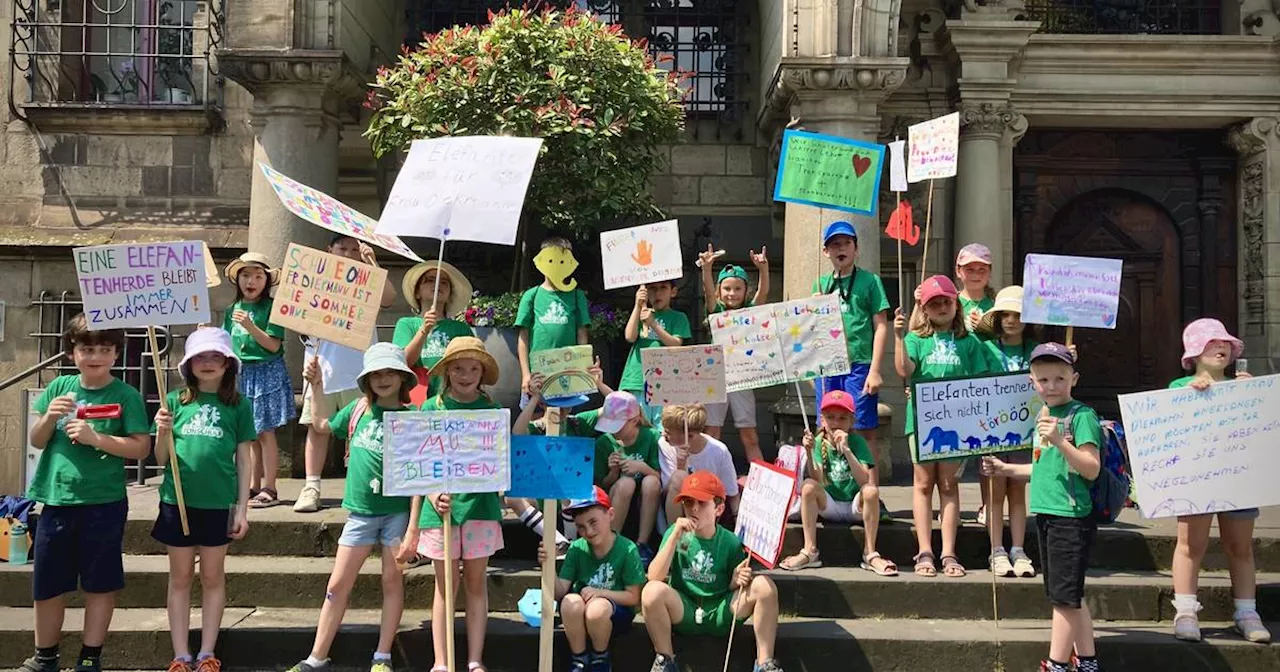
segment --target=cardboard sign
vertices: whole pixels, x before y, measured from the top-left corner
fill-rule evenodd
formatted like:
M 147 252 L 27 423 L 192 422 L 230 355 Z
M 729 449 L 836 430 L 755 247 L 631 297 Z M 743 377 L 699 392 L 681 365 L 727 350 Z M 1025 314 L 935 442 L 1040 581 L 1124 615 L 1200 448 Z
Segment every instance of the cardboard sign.
M 1026 372 L 986 377 L 954 379 L 914 383 L 912 389 L 916 419 L 918 460 L 922 462 L 968 458 L 973 456 L 1033 449 L 1035 440 L 1035 423 L 1042 404 Z
M 1145 518 L 1157 518 L 1228 511 L 1244 508 L 1280 505 L 1280 490 L 1275 487 L 1276 474 L 1280 472 L 1280 451 L 1275 450 L 1280 437 L 1280 374 L 1263 377 L 1215 383 L 1208 390 L 1198 391 L 1189 387 L 1122 395 L 1118 396 L 1136 488 L 1136 499 Z
M 773 200 L 796 203 L 871 216 L 876 214 L 885 146 L 836 136 L 788 129 L 784 134 Z
M 908 167 L 908 182 L 914 183 L 926 180 L 954 177 L 957 171 L 959 127 L 959 113 L 956 112 L 924 122 L 909 126 Z
M 530 374 L 541 374 L 549 383 L 543 388 L 543 398 L 550 400 L 567 399 L 595 393 L 598 388 L 587 372 L 594 364 L 592 345 L 585 345 L 551 349 L 529 353 Z M 561 375 L 567 373 L 576 373 L 580 375 Z
M 390 496 L 506 492 L 511 484 L 510 446 L 510 412 L 506 409 L 490 410 L 401 412 L 384 413 L 383 466 L 384 494 Z
M 787 519 L 795 493 L 796 474 L 759 461 L 752 461 L 742 493 L 735 532 L 751 555 L 768 568 L 774 568 L 781 552 Z
M 538 499 L 578 500 L 591 498 L 593 494 L 594 459 L 595 441 L 591 439 L 562 436 L 522 436 L 512 436 L 512 472 L 511 487 L 506 496 Z
M 601 247 L 605 289 L 635 286 L 666 280 L 677 280 L 683 276 L 683 267 L 677 219 L 662 222 L 601 233 Z
M 1024 323 L 1064 326 L 1115 329 L 1117 320 L 1123 261 L 1116 259 L 1030 254 L 1025 259 L 1023 284 L 1024 294 L 1021 317 Z
M 281 270 L 281 281 L 276 294 L 270 322 L 302 334 L 363 351 L 373 342 L 380 305 L 387 276 L 386 270 L 346 258 L 290 243 Z
M 724 347 L 727 392 L 731 392 L 848 373 L 851 369 L 838 297 L 832 294 L 709 315 L 713 342 Z
M 99 246 L 74 248 L 73 255 L 88 328 L 92 331 L 166 325 L 204 324 L 211 321 L 209 306 L 204 244 L 200 240 Z
M 207 244 L 202 241 L 200 243 L 203 249 L 206 283 L 209 288 L 214 288 L 221 285 L 222 278 L 212 257 L 211 252 Z
M 377 221 L 322 192 L 297 182 L 263 163 L 259 163 L 263 173 L 285 207 L 298 217 L 336 233 L 347 235 L 417 262 L 423 260 L 397 237 L 376 232 Z
M 661 406 L 698 403 L 705 404 L 725 402 L 726 397 L 725 368 L 723 347 L 719 345 L 699 345 L 695 346 L 648 348 L 641 351 L 645 404 Z
M 543 141 L 538 138 L 473 136 L 469 137 L 444 137 L 414 141 L 404 164 L 396 179 L 378 224 L 378 232 L 384 234 L 515 245 L 524 200 Z

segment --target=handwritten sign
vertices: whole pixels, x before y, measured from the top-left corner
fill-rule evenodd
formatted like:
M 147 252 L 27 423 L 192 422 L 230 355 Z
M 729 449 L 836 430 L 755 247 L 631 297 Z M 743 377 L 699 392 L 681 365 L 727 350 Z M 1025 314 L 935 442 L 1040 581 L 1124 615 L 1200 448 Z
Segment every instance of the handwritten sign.
M 885 146 L 836 136 L 788 129 L 784 134 L 774 196 L 775 201 L 791 202 L 871 216 L 876 214 Z
M 397 237 L 376 232 L 377 221 L 324 193 L 300 183 L 260 162 L 261 170 L 284 206 L 298 217 L 331 231 L 349 236 L 418 262 L 423 260 Z
M 591 498 L 593 492 L 594 456 L 595 443 L 593 439 L 562 436 L 512 436 L 512 472 L 511 487 L 506 496 L 538 499 L 578 500 Z
M 666 280 L 677 280 L 683 276 L 683 268 L 677 219 L 625 229 L 601 232 L 601 247 L 605 289 L 635 286 Z
M 88 328 L 94 331 L 160 325 L 208 324 L 210 318 L 204 244 L 198 241 L 172 242 L 113 245 L 76 248 L 73 253 Z
M 592 346 L 585 345 L 551 349 L 529 353 L 530 374 L 541 374 L 548 382 L 543 391 L 543 398 L 550 400 L 567 399 L 595 393 L 598 388 L 587 372 L 594 364 Z M 572 373 L 577 375 L 562 375 Z
M 724 346 L 727 391 L 731 392 L 848 373 L 850 367 L 838 297 L 832 294 L 714 314 L 709 317 L 713 343 Z
M 506 492 L 511 486 L 510 446 L 510 412 L 506 408 L 496 410 L 393 412 L 384 414 L 383 454 L 384 458 L 384 493 L 389 496 Z
M 302 334 L 363 351 L 373 341 L 376 323 L 387 275 L 387 270 L 291 243 L 287 249 L 270 322 Z
M 912 396 L 916 418 L 918 458 L 919 462 L 968 458 L 972 456 L 1033 449 L 1035 421 L 1043 404 L 1026 373 L 1015 373 L 996 376 L 919 382 L 912 385 Z
M 759 461 L 753 461 L 750 466 L 740 502 L 735 532 L 751 555 L 770 569 L 774 568 L 781 552 L 786 524 L 795 492 L 796 474 Z
M 1024 266 L 1022 321 L 1031 324 L 1101 328 L 1116 329 L 1122 273 L 1122 260 L 1113 259 L 1034 254 L 1027 254 Z
M 385 234 L 514 245 L 525 197 L 543 141 L 538 138 L 471 136 L 415 140 L 393 186 L 378 224 L 378 232 Z
M 924 122 L 909 126 L 908 169 L 908 182 L 914 183 L 926 180 L 954 177 L 957 173 L 959 126 L 959 113 L 956 112 Z
M 1119 399 L 1139 507 L 1147 519 L 1228 511 L 1244 508 L 1280 505 L 1280 490 L 1275 487 L 1276 474 L 1280 472 L 1280 451 L 1275 450 L 1280 437 L 1280 374 L 1258 378 L 1215 383 L 1206 391 L 1184 388 L 1120 395 Z
M 647 404 L 659 406 L 700 403 L 704 404 L 725 402 L 726 397 L 724 351 L 721 345 L 699 345 L 679 347 L 649 348 L 641 351 L 645 400 Z

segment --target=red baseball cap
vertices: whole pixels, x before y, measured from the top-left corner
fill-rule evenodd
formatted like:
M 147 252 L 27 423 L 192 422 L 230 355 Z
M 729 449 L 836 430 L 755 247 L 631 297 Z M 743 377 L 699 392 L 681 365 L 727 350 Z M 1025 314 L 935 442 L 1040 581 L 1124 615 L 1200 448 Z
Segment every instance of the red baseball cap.
M 600 486 L 594 486 L 593 494 L 591 498 L 587 499 L 571 501 L 565 509 L 566 513 L 573 514 L 597 506 L 607 509 L 612 508 L 611 500 L 608 494 Z
M 704 470 L 695 472 L 686 477 L 678 494 L 675 501 L 679 503 L 688 500 L 703 502 L 711 501 L 717 498 L 722 500 L 726 499 L 726 492 L 724 486 L 715 474 L 709 471 Z
M 829 409 L 835 409 L 847 411 L 852 414 L 855 413 L 855 402 L 853 397 L 848 393 L 842 390 L 833 390 L 826 393 L 821 400 L 820 411 L 825 411 Z
M 921 293 L 920 304 L 924 305 L 934 298 L 943 297 L 954 299 L 958 298 L 958 292 L 952 280 L 946 276 L 940 275 L 935 275 L 926 279 L 921 285 Z

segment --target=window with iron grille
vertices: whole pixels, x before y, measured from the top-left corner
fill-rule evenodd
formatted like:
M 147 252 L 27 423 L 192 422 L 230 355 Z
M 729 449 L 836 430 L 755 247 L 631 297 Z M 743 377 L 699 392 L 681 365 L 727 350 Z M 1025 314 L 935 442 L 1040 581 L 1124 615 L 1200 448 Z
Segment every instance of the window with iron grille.
M 512 6 L 554 6 L 563 8 L 572 2 L 578 8 L 595 14 L 610 23 L 621 23 L 629 36 L 647 39 L 650 51 L 663 68 L 675 68 L 688 73 L 686 109 L 691 116 L 715 118 L 725 122 L 742 121 L 747 108 L 747 76 L 746 63 L 750 2 L 734 0 L 562 0 L 535 2 L 512 2 L 508 0 L 415 0 L 407 8 L 408 47 L 416 46 L 424 33 L 433 33 L 457 25 L 484 25 L 489 12 Z
M 19 106 L 74 106 L 78 105 L 139 106 L 208 106 L 220 103 L 220 80 L 211 66 L 210 55 L 221 40 L 222 20 L 221 0 L 12 0 L 10 101 Z
M 1068 34 L 1145 34 L 1194 35 L 1222 35 L 1222 0 L 1027 0 L 1026 7 L 1028 18 L 1042 22 L 1042 31 L 1047 33 Z

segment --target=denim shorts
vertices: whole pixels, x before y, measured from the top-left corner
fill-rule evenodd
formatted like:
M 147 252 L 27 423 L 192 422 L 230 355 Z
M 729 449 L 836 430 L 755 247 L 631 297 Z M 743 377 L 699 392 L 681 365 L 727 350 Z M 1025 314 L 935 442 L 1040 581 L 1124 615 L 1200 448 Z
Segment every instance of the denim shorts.
M 817 400 L 815 408 L 820 409 L 822 396 L 827 392 L 838 390 L 845 391 L 853 397 L 855 405 L 854 430 L 873 430 L 879 428 L 879 416 L 878 411 L 879 397 L 878 393 L 873 395 L 864 394 L 864 387 L 870 371 L 870 364 L 853 363 L 850 374 L 820 378 L 815 381 Z
M 369 516 L 350 513 L 338 541 L 338 545 L 350 547 L 370 546 L 378 544 L 384 547 L 398 547 L 402 542 L 409 523 L 409 512 L 376 516 Z

